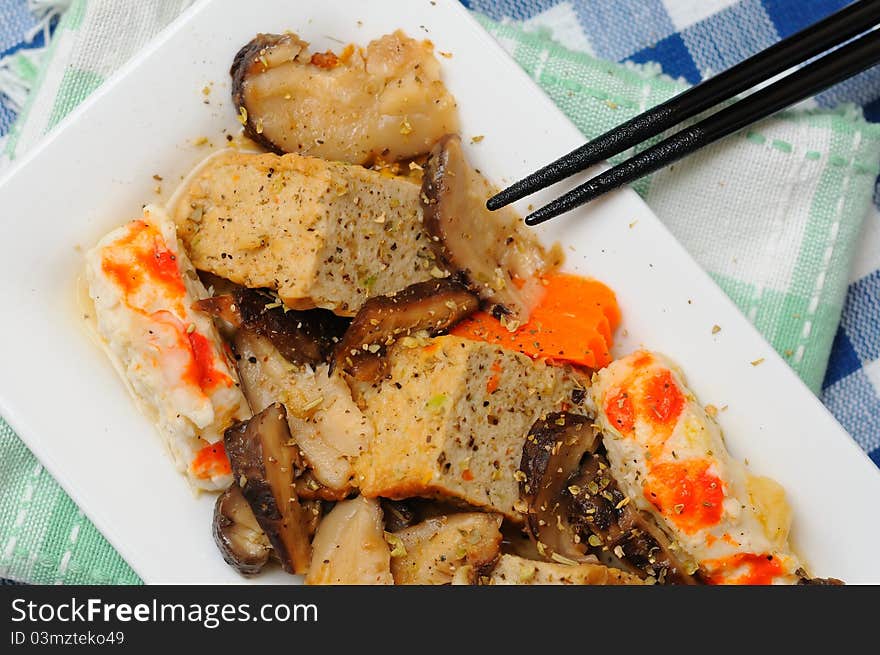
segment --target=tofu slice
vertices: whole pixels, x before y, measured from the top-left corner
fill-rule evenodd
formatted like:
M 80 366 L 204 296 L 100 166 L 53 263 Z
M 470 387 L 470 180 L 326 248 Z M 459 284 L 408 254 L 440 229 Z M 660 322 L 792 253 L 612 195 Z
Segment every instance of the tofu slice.
M 396 584 L 442 585 L 451 583 L 456 570 L 466 564 L 479 572 L 491 566 L 499 555 L 502 538 L 500 528 L 502 517 L 496 514 L 471 512 L 434 517 L 390 535 L 386 538 L 394 548 L 392 552 L 391 570 Z
M 274 288 L 288 307 L 295 309 L 323 307 L 342 315 L 353 315 L 368 297 L 397 291 L 411 284 L 446 274 L 438 269 L 423 226 L 419 201 L 420 187 L 411 180 L 391 176 L 357 166 L 291 154 L 281 156 L 229 151 L 216 155 L 204 164 L 177 201 L 173 215 L 180 235 L 195 266 L 248 287 Z
M 239 387 L 237 375 L 210 315 L 191 309 L 194 301 L 208 296 L 185 253 L 178 245 L 174 224 L 161 208 L 147 205 L 141 219 L 134 220 L 104 236 L 86 255 L 86 277 L 96 319 L 95 327 L 102 345 L 145 415 L 156 425 L 178 469 L 199 489 L 217 490 L 226 488 L 231 481 L 231 470 L 222 445 L 223 432 L 232 422 L 250 417 L 249 407 Z
M 550 562 L 529 560 L 515 555 L 503 554 L 489 575 L 477 576 L 473 570 L 461 569 L 452 584 L 513 585 L 643 585 L 644 581 L 632 574 L 597 563 L 583 563 L 572 565 Z
M 518 482 L 515 477 L 521 458 L 525 435 L 540 415 L 561 410 L 590 414 L 589 398 L 584 389 L 589 382 L 574 370 L 534 361 L 518 352 L 450 335 L 428 340 L 403 339 L 387 353 L 389 374 L 375 384 L 353 383 L 355 397 L 376 429 L 366 450 L 355 463 L 358 485 L 365 496 L 401 499 L 416 496 L 451 499 L 499 513 L 516 522 L 521 522 Z
M 337 503 L 328 515 L 324 517 L 319 526 L 312 544 L 313 552 L 309 572 L 305 579 L 306 584 L 319 585 L 389 585 L 394 584 L 390 569 L 390 549 L 384 537 L 384 529 L 381 508 L 377 500 L 359 496 L 353 499 Z

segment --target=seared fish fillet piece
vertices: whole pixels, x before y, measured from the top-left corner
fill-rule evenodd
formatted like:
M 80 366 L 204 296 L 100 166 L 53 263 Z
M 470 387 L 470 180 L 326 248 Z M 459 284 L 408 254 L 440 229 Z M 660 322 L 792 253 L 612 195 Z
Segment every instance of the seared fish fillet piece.
M 592 392 L 612 472 L 619 486 L 639 509 L 649 512 L 687 554 L 699 565 L 701 576 L 711 584 L 785 584 L 799 581 L 801 565 L 788 542 L 791 513 L 781 485 L 767 478 L 754 476 L 728 454 L 719 425 L 709 416 L 688 387 L 681 372 L 665 356 L 655 353 L 640 351 L 616 361 L 594 376 Z
M 326 308 L 342 315 L 352 315 L 370 297 L 396 291 L 414 283 L 446 275 L 438 267 L 422 224 L 418 184 L 357 166 L 296 155 L 253 154 L 231 151 L 221 153 L 206 162 L 177 202 L 174 214 L 179 234 L 195 266 L 248 287 L 273 288 L 291 309 Z
M 97 321 L 97 330 L 105 349 L 146 416 L 155 423 L 178 469 L 199 489 L 225 489 L 231 481 L 230 467 L 223 448 L 223 432 L 232 422 L 250 417 L 248 405 L 240 390 L 237 376 L 210 316 L 192 309 L 194 301 L 208 296 L 184 251 L 179 248 L 174 224 L 161 208 L 147 205 L 142 219 L 134 220 L 106 235 L 86 256 L 86 275 Z
M 398 499 L 416 496 L 452 499 L 502 514 L 513 521 L 522 522 L 519 484 L 515 476 L 521 460 L 525 436 L 538 417 L 562 409 L 589 414 L 589 397 L 584 390 L 589 381 L 572 370 L 535 361 L 519 353 L 485 343 L 452 336 L 430 339 L 403 338 L 388 351 L 388 374 L 375 384 L 352 382 L 353 394 L 376 429 L 365 453 L 355 463 L 358 485 L 365 496 Z

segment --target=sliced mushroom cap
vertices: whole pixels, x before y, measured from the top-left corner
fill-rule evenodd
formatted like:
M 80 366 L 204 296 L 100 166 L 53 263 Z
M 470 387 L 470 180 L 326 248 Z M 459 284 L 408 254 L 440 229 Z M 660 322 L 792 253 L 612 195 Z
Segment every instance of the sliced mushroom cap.
M 297 364 L 318 364 L 328 359 L 336 343 L 348 326 L 348 321 L 335 315 L 330 311 L 322 309 L 315 309 L 303 311 L 287 310 L 279 308 L 262 313 L 260 320 L 253 324 L 256 332 L 266 337 L 288 361 Z
M 211 296 L 216 296 L 232 294 L 241 288 L 241 285 L 219 275 L 203 270 L 197 270 L 196 272 L 200 280 Z
M 264 107 L 264 97 L 271 98 L 276 94 L 249 92 L 249 82 L 269 70 L 270 65 L 274 67 L 297 61 L 298 56 L 306 50 L 308 44 L 293 34 L 276 35 L 260 33 L 237 52 L 230 70 L 232 81 L 232 101 L 244 125 L 244 131 L 247 136 L 270 151 L 279 154 L 295 151 L 283 147 L 286 140 L 284 131 L 272 139 L 274 129 L 265 135 L 265 124 L 274 125 L 276 112 L 280 114 L 277 101 Z
M 436 279 L 414 284 L 396 293 L 369 299 L 360 309 L 335 350 L 335 365 L 359 380 L 365 381 L 377 379 L 383 371 L 382 360 L 385 348 L 401 338 L 424 330 L 431 336 L 443 333 L 479 308 L 479 298 L 460 283 L 452 279 Z
M 556 412 L 537 422 L 525 440 L 521 469 L 525 477 L 521 484 L 521 493 L 528 506 L 527 526 L 542 555 L 550 559 L 583 561 L 593 555 L 586 555 L 586 546 L 600 547 L 614 555 L 622 566 L 633 572 L 652 577 L 661 583 L 698 584 L 693 574 L 697 569 L 650 518 L 630 504 L 615 482 L 601 448 L 601 436 L 588 417 Z
M 433 148 L 424 169 L 422 185 L 422 202 L 426 228 L 433 237 L 437 255 L 445 265 L 463 273 L 473 291 L 496 306 L 493 312 L 497 317 L 504 316 L 511 329 L 526 321 L 532 308 L 540 301 L 543 291 L 539 277 L 560 263 L 544 250 L 534 233 L 529 232 L 515 212 L 508 208 L 493 212 L 486 209 L 485 203 L 495 189 L 466 161 L 459 136 L 446 134 Z
M 291 433 L 304 456 L 307 467 L 302 480 L 297 479 L 297 490 L 306 493 L 301 497 L 334 500 L 350 495 L 354 473 L 352 463 L 365 449 L 373 433 L 372 424 L 354 403 L 347 382 L 339 376 L 329 376 L 329 364 L 297 366 L 286 360 L 268 339 L 246 328 L 240 328 L 235 335 L 234 350 L 243 392 L 253 410 L 260 410 L 277 401 L 285 405 Z M 313 487 L 307 493 L 303 488 L 304 484 Z
M 241 573 L 249 575 L 258 573 L 267 562 L 272 549 L 269 540 L 257 521 L 237 482 L 235 482 L 218 497 L 215 506 L 213 518 L 213 532 L 214 540 L 226 562 Z
M 450 584 L 457 569 L 468 565 L 479 575 L 492 569 L 499 555 L 502 538 L 500 527 L 502 520 L 501 515 L 481 512 L 462 512 L 429 519 L 395 533 L 387 535 L 386 539 L 392 547 L 391 556 L 391 570 L 396 584 L 440 585 Z
M 235 482 L 239 483 L 243 495 L 273 547 L 276 555 L 287 572 L 303 574 L 307 571 L 310 558 L 309 536 L 312 519 L 311 513 L 302 505 L 294 490 L 293 481 L 299 456 L 297 447 L 289 445 L 292 441 L 284 405 L 272 404 L 243 425 L 232 426 L 224 435 L 224 443 L 232 468 Z
M 305 584 L 344 584 L 355 585 L 394 584 L 390 567 L 390 548 L 385 539 L 382 518 L 382 511 L 378 500 L 358 497 L 338 503 L 323 519 L 315 536 L 313 558 Z
M 248 137 L 275 153 L 291 152 L 355 164 L 366 164 L 376 160 L 397 161 L 425 153 L 441 135 L 458 130 L 457 106 L 440 77 L 440 67 L 429 42 L 415 40 L 398 31 L 373 41 L 364 48 L 347 47 L 342 53 L 308 53 L 308 44 L 293 34 L 260 34 L 238 52 L 231 67 L 233 104 Z
M 197 301 L 194 306 L 198 309 L 217 317 L 236 327 L 245 327 L 268 339 L 285 359 L 295 364 L 317 364 L 326 360 L 349 325 L 349 321 L 323 309 L 291 310 L 282 307 L 274 296 L 263 291 L 239 287 L 230 293 Z
M 846 584 L 842 581 L 835 578 L 800 578 L 797 583 L 799 585 L 829 586 L 842 586 Z
M 393 533 L 411 526 L 415 524 L 418 520 L 416 509 L 409 501 L 398 501 L 387 499 L 381 499 L 381 508 L 382 508 L 386 531 Z
M 586 546 L 580 542 L 578 531 L 570 522 L 568 506 L 563 495 L 571 477 L 578 472 L 582 458 L 596 449 L 600 443 L 599 435 L 588 417 L 564 412 L 549 414 L 535 423 L 525 440 L 520 468 L 524 477 L 520 483 L 521 494 L 528 508 L 526 525 L 537 544 L 538 550 L 544 557 L 558 561 L 583 561 L 586 556 Z
M 804 569 L 799 569 L 795 572 L 798 577 L 797 585 L 829 586 L 841 586 L 846 584 L 842 581 L 835 578 L 811 578 Z
M 230 294 L 217 295 L 199 300 L 193 304 L 193 308 L 208 314 L 216 318 L 220 318 L 231 326 L 236 327 L 242 326 L 243 320 L 234 296 Z
M 695 574 L 697 565 L 686 561 L 685 555 L 654 522 L 650 516 L 634 507 L 620 490 L 613 478 L 607 461 L 603 454 L 593 453 L 585 458 L 577 475 L 571 478 L 565 492 L 571 499 L 569 521 L 579 532 L 583 541 L 613 553 L 622 566 L 633 572 L 652 577 L 661 583 L 682 584 L 699 584 Z
M 297 496 L 303 501 L 320 501 L 337 502 L 345 499 L 352 493 L 352 488 L 347 486 L 338 490 L 327 486 L 317 479 L 314 472 L 308 464 L 304 461 L 304 468 L 294 481 L 294 486 Z
M 579 562 L 575 565 L 554 562 L 534 561 L 506 553 L 501 555 L 496 564 L 490 571 L 479 572 L 461 567 L 466 570 L 456 574 L 452 584 L 505 585 L 639 585 L 645 584 L 640 578 L 615 568 L 609 567 L 595 561 Z

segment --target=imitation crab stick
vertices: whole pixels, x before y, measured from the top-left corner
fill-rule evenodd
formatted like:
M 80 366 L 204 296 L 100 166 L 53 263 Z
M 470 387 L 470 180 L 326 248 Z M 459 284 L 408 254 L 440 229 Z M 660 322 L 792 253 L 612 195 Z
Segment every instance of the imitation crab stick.
M 486 312 L 477 312 L 456 326 L 451 332 L 459 336 L 493 343 L 519 351 L 532 357 L 567 362 L 595 369 L 603 368 L 612 360 L 609 351 L 613 343 L 613 333 L 620 322 L 621 316 L 613 291 L 599 281 L 565 273 L 557 273 L 543 278 L 545 293 L 540 303 L 534 308 L 528 322 L 513 331 Z
M 594 375 L 590 393 L 597 409 L 596 423 L 602 431 L 611 474 L 637 509 L 648 512 L 674 540 L 681 558 L 690 559 L 705 581 L 715 584 L 794 584 L 806 575 L 788 540 L 791 513 L 780 485 L 767 478 L 754 476 L 727 452 L 719 424 L 709 415 L 686 384 L 682 373 L 662 354 L 640 350 L 616 361 Z
M 237 374 L 210 316 L 192 308 L 194 302 L 208 295 L 177 240 L 175 224 L 160 207 L 147 206 L 142 217 L 129 222 L 106 235 L 86 256 L 86 275 L 95 312 L 97 331 L 111 358 L 128 383 L 139 404 L 156 424 L 178 468 L 197 489 L 216 490 L 226 488 L 232 479 L 222 444 L 223 432 L 233 422 L 250 416 L 250 410 L 238 384 Z

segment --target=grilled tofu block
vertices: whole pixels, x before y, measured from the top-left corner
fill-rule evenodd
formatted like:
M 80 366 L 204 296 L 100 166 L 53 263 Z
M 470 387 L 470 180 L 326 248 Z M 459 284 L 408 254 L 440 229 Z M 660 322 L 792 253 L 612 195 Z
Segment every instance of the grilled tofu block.
M 515 478 L 528 430 L 540 416 L 563 409 L 576 413 L 591 414 L 585 387 L 587 380 L 572 369 L 548 365 L 507 349 L 453 336 L 421 340 L 409 338 L 400 341 L 388 352 L 388 374 L 375 384 L 353 382 L 354 395 L 376 430 L 365 453 L 355 463 L 357 483 L 364 495 L 399 499 L 415 496 L 451 499 L 499 513 L 521 523 L 518 482 Z
M 502 517 L 496 514 L 471 512 L 434 517 L 385 537 L 392 546 L 391 570 L 396 584 L 442 585 L 451 583 L 456 570 L 462 566 L 468 565 L 479 571 L 491 566 L 499 554 L 502 538 L 500 528 Z
M 626 572 L 597 563 L 583 563 L 574 565 L 542 561 L 532 561 L 515 555 L 503 554 L 489 575 L 479 576 L 475 570 L 461 569 L 455 577 L 453 584 L 535 585 L 639 585 L 645 583 L 640 578 Z
M 438 266 L 423 228 L 417 183 L 352 165 L 289 154 L 284 156 L 226 151 L 206 162 L 177 202 L 174 212 L 179 234 L 195 266 L 248 287 L 274 288 L 288 307 L 295 309 L 323 307 L 342 315 L 353 315 L 367 298 L 397 291 L 411 284 L 446 275 Z

